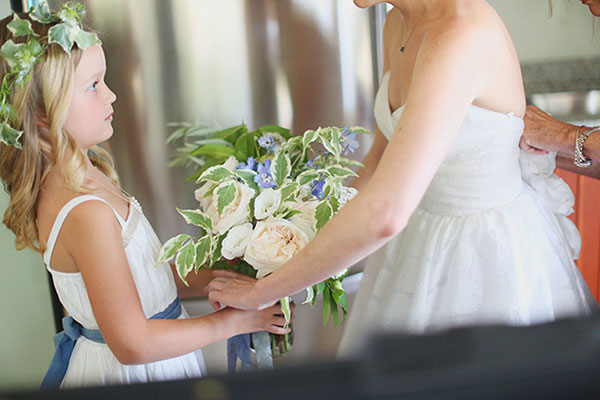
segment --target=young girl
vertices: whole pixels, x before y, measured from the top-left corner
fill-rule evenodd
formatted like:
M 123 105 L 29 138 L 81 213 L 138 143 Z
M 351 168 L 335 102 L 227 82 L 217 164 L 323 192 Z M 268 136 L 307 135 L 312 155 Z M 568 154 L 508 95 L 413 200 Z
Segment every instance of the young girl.
M 340 352 L 349 356 L 370 333 L 387 329 L 423 333 L 460 325 L 498 323 L 523 326 L 564 317 L 588 315 L 598 308 L 574 263 L 579 236 L 566 216 L 572 195 L 561 180 L 552 176 L 554 159 L 520 157 L 518 142 L 523 129 L 525 99 L 518 57 L 506 28 L 494 10 L 483 0 L 389 0 L 393 8 L 388 14 L 384 29 L 384 76 L 374 104 L 378 132 L 358 182 L 359 194 L 341 209 L 303 250 L 274 273 L 258 281 L 242 280 L 232 273 L 224 272 L 209 284 L 211 302 L 248 309 L 262 307 L 324 279 L 382 248 L 370 259 L 345 328 Z M 359 7 L 369 7 L 383 0 L 354 0 Z M 559 195 L 549 200 L 547 195 Z
M 169 264 L 155 265 L 160 247 L 159 241 L 137 202 L 121 190 L 109 155 L 97 145 L 112 137 L 113 103 L 117 98 L 104 82 L 105 58 L 101 45 L 92 45 L 83 50 L 74 45 L 70 55 L 56 43 L 49 45 L 33 69 L 31 79 L 22 86 L 14 85 L 8 98 L 14 110 L 13 128 L 24 131 L 20 140 L 22 150 L 0 142 L 0 175 L 11 200 L 4 216 L 4 222 L 16 235 L 16 249 L 29 247 L 41 252 L 62 304 L 71 317 L 63 321 L 66 335 L 60 336 L 56 355 L 42 387 L 66 387 L 152 381 L 202 376 L 203 360 L 198 348 L 238 334 L 264 330 L 279 334 L 288 332 L 276 306 L 257 313 L 226 309 L 198 318 L 187 318 L 178 300 L 176 284 Z M 0 21 L 0 41 L 25 42 L 26 36 L 14 38 L 7 26 L 11 17 Z M 38 38 L 44 38 L 55 23 L 40 24 L 24 14 L 20 17 L 30 22 Z M 11 66 L 2 58 L 0 68 L 2 77 L 10 71 Z

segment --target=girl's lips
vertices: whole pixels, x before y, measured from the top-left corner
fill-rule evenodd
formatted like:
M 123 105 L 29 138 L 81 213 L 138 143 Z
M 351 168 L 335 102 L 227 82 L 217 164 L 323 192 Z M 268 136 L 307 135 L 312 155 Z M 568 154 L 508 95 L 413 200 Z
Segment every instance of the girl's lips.
M 114 113 L 112 113 L 107 117 L 104 119 L 107 121 L 112 121 Z

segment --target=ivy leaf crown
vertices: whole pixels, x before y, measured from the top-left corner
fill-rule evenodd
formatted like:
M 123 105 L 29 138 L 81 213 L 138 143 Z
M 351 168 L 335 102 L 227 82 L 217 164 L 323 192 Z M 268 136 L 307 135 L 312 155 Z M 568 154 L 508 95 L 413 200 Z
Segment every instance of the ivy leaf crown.
M 9 102 L 9 96 L 15 84 L 23 87 L 25 83 L 31 80 L 32 72 L 35 65 L 44 55 L 50 44 L 57 43 L 70 56 L 75 43 L 82 51 L 94 44 L 102 44 L 95 33 L 85 31 L 82 27 L 82 21 L 87 13 L 84 7 L 80 2 L 70 1 L 64 3 L 59 11 L 55 13 L 51 12 L 46 0 L 41 0 L 37 6 L 31 8 L 28 14 L 29 18 L 42 24 L 54 24 L 49 30 L 47 36 L 41 37 L 33 30 L 31 23 L 28 19 L 22 19 L 15 13 L 12 20 L 7 26 L 14 38 L 25 37 L 20 43 L 15 43 L 12 39 L 8 39 L 0 49 L 0 55 L 8 62 L 9 70 L 4 76 L 0 88 L 0 142 L 16 147 L 21 148 L 20 138 L 23 132 L 10 125 L 16 120 L 13 107 Z

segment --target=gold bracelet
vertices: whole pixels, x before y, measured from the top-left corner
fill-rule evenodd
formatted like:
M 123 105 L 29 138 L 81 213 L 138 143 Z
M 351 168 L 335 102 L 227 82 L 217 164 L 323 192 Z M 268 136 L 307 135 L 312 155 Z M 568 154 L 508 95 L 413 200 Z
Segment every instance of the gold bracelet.
M 593 133 L 600 131 L 600 127 L 593 128 L 584 133 L 580 135 L 582 129 L 586 127 L 581 125 L 578 129 L 576 136 L 574 158 L 574 164 L 579 167 L 586 168 L 590 167 L 592 164 L 592 160 L 584 156 L 583 152 L 584 144 L 587 138 Z

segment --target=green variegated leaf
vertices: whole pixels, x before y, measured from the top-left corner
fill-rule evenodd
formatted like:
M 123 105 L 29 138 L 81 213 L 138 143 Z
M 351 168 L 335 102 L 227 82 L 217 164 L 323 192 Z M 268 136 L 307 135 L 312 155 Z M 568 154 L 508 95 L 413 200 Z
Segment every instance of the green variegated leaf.
M 283 185 L 280 190 L 281 194 L 281 202 L 283 203 L 287 201 L 292 200 L 295 196 L 299 188 L 299 184 L 296 182 L 290 182 Z
M 331 305 L 331 301 L 329 289 L 330 288 L 326 287 L 325 288 L 323 292 L 323 315 L 324 319 L 323 326 L 325 326 L 328 321 L 330 313 Z M 333 306 L 335 307 L 335 303 Z
M 20 149 L 22 147 L 19 141 L 19 139 L 23 132 L 15 130 L 6 123 L 2 123 L 0 127 L 0 142 L 13 146 Z
M 196 182 L 199 183 L 203 181 L 208 181 L 219 182 L 225 179 L 233 176 L 233 173 L 228 169 L 220 165 L 216 165 L 209 168 L 200 175 Z
M 337 303 L 339 302 L 341 297 L 345 292 L 341 282 L 338 280 L 333 280 L 333 282 L 332 283 L 330 279 L 330 288 L 332 295 L 333 300 Z
M 191 156 L 210 156 L 219 159 L 225 160 L 231 156 L 235 155 L 236 152 L 234 148 L 221 144 L 212 143 L 201 146 L 197 149 L 191 153 Z
M 319 139 L 319 135 L 320 127 L 317 131 L 311 130 L 307 130 L 303 135 L 302 141 L 305 152 L 309 145 L 309 144 Z
M 305 301 L 301 304 L 308 304 L 312 306 L 314 304 L 316 297 L 316 292 L 314 286 L 311 286 L 306 289 L 307 291 L 307 295 Z
M 17 14 L 13 14 L 13 20 L 6 26 L 12 33 L 14 38 L 15 37 L 25 36 L 29 35 L 38 36 L 33 30 L 30 21 L 19 18 Z
M 212 247 L 212 253 L 210 263 L 210 267 L 212 268 L 214 264 L 220 261 L 222 257 L 221 251 L 222 249 L 222 243 L 225 238 L 228 234 L 222 234 L 224 235 L 217 236 L 213 236 L 211 245 Z
M 333 214 L 333 211 L 331 206 L 327 200 L 324 200 L 317 205 L 315 212 L 316 228 L 318 232 L 331 218 Z
M 283 217 L 284 219 L 288 219 L 288 220 L 294 216 L 294 215 L 301 214 L 302 212 L 298 210 L 292 209 L 293 210 L 289 210 Z
M 57 43 L 63 48 L 66 53 L 71 54 L 71 50 L 74 42 L 75 30 L 78 26 L 74 25 L 70 25 L 65 23 L 61 23 L 53 26 L 49 29 L 48 34 L 48 43 Z
M 46 24 L 53 21 L 54 19 L 52 15 L 49 7 L 46 0 L 42 0 L 34 7 L 30 9 L 29 16 L 34 20 Z
M 101 45 L 102 43 L 99 38 L 95 34 L 91 32 L 87 32 L 81 29 L 75 31 L 74 40 L 77 44 L 80 49 L 84 50 L 88 48 L 89 46 L 99 44 L 97 45 Z
M 360 126 L 351 126 L 350 128 L 349 126 L 349 131 L 354 133 L 361 134 L 372 134 L 372 132 Z
M 197 271 L 206 264 L 208 263 L 211 255 L 212 243 L 212 239 L 210 235 L 206 235 L 197 241 L 195 246 L 196 248 L 196 260 L 195 267 L 196 271 Z
M 180 277 L 185 284 L 189 286 L 185 279 L 188 274 L 193 270 L 194 266 L 196 253 L 195 246 L 193 241 L 189 241 L 179 252 L 176 257 L 175 262 L 176 269 Z
M 353 160 L 346 158 L 340 157 L 339 164 L 343 166 L 344 167 L 355 167 L 360 168 L 365 166 L 360 162 L 355 160 Z
M 183 244 L 186 240 L 190 239 L 190 236 L 186 234 L 181 234 L 168 240 L 162 247 L 160 251 L 158 261 L 157 259 L 156 265 L 161 264 L 171 259 L 177 252 L 181 248 Z
M 356 176 L 358 176 L 355 172 L 348 168 L 337 166 L 332 166 L 327 168 L 327 170 L 331 175 L 335 177 L 346 178 L 350 176 L 358 177 Z
M 240 170 L 242 169 L 233 171 L 235 175 L 236 175 L 242 179 L 243 179 L 246 184 L 253 189 L 258 192 L 260 189 L 259 187 L 254 180 L 254 178 L 257 174 L 256 172 L 248 170 Z
M 234 182 L 230 182 L 220 186 L 216 189 L 217 205 L 217 210 L 220 216 L 224 209 L 236 199 L 237 190 Z
M 281 186 L 284 182 L 287 177 L 291 174 L 291 163 L 288 155 L 283 152 L 279 152 L 275 157 L 271 164 L 270 171 L 273 178 L 277 186 Z
M 206 214 L 199 210 L 181 210 L 177 208 L 177 210 L 184 218 L 187 224 L 191 224 L 202 227 L 205 231 L 210 232 L 212 231 L 212 221 L 210 217 Z
M 319 173 L 313 170 L 307 170 L 309 171 L 302 172 L 296 179 L 296 180 L 301 186 L 312 182 L 319 179 Z
M 10 67 L 12 68 L 19 64 L 19 61 L 17 57 L 17 53 L 23 49 L 25 45 L 22 43 L 16 44 L 10 39 L 4 43 L 0 49 L 0 56 L 6 59 Z
M 338 210 L 339 212 L 339 203 L 338 199 L 334 196 L 330 196 L 328 201 L 332 209 L 333 213 L 337 213 Z
M 286 324 L 290 323 L 291 317 L 290 298 L 286 296 L 286 297 L 281 298 L 280 301 L 281 309 L 285 318 Z

